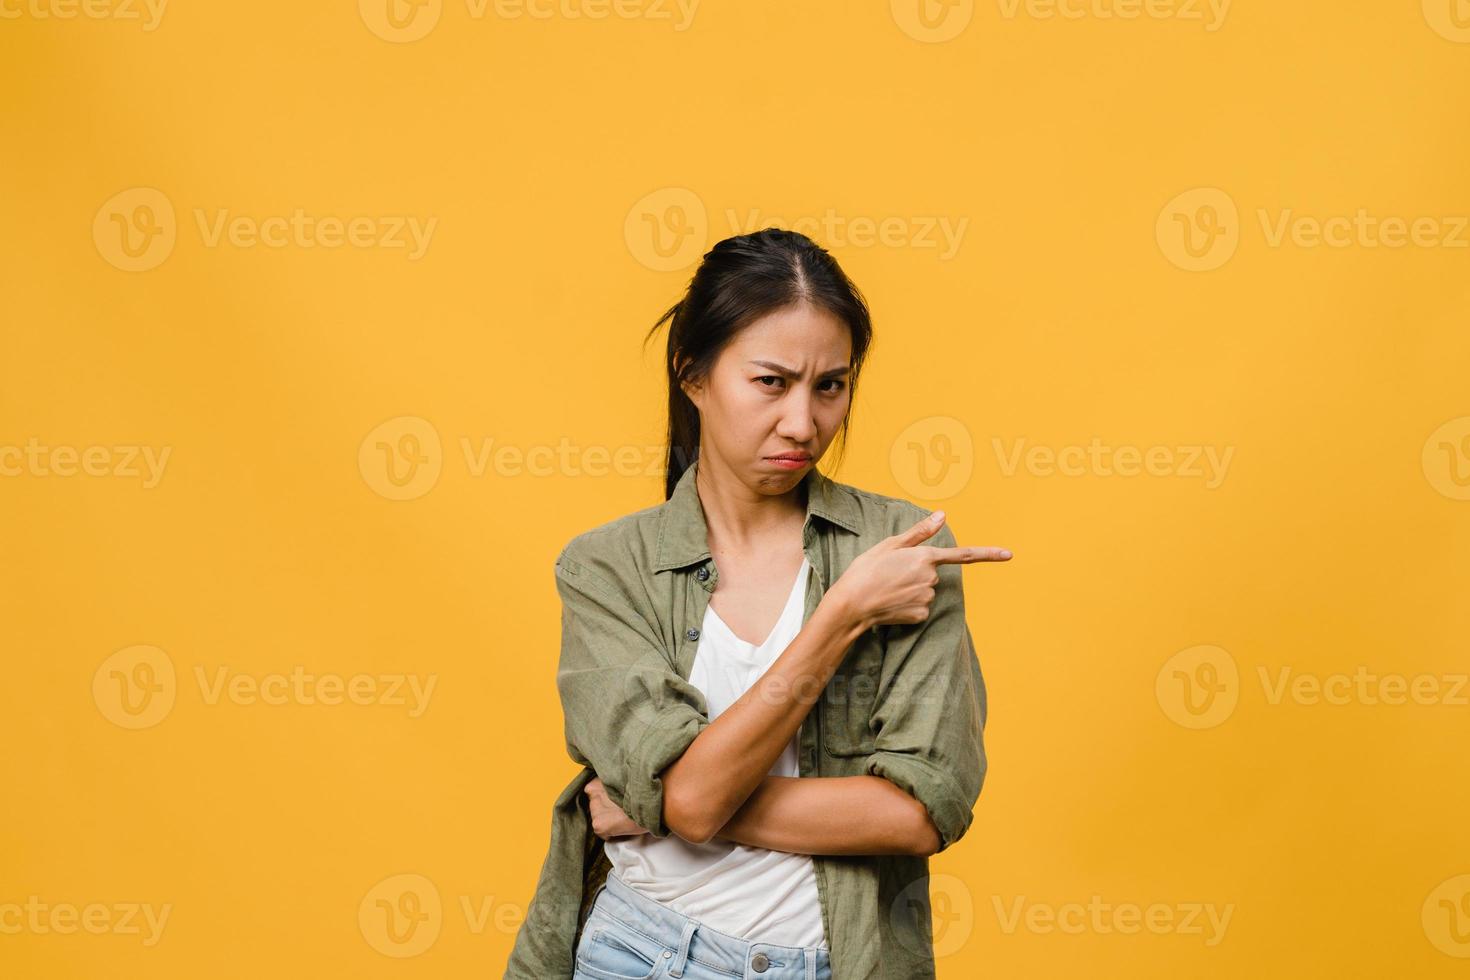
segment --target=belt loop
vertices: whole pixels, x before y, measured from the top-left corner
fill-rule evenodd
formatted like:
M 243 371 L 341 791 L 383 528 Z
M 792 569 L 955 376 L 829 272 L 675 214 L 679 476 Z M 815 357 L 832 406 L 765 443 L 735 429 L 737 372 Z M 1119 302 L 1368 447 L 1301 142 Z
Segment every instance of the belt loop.
M 816 980 L 817 974 L 817 969 L 816 965 L 817 955 L 815 949 L 809 947 L 805 949 L 806 980 Z
M 699 925 L 698 921 L 689 917 L 684 923 L 679 947 L 671 965 L 669 973 L 671 977 L 681 977 L 687 958 L 693 935 Z

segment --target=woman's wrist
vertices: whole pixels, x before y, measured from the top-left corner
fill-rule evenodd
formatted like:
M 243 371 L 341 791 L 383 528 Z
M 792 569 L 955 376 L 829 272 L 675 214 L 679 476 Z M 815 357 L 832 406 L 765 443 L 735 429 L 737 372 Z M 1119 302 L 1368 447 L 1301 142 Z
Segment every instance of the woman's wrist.
M 842 637 L 844 650 L 870 628 L 870 624 L 855 604 L 849 601 L 845 592 L 835 587 L 825 593 L 819 603 L 814 615 L 826 615 Z

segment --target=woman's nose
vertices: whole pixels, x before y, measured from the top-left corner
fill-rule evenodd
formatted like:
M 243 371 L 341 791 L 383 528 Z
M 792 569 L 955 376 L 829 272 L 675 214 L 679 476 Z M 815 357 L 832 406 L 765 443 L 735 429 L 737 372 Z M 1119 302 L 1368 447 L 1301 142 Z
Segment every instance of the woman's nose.
M 795 442 L 804 443 L 809 442 L 815 435 L 816 425 L 811 413 L 809 400 L 798 399 L 782 416 L 778 430 L 778 434 Z

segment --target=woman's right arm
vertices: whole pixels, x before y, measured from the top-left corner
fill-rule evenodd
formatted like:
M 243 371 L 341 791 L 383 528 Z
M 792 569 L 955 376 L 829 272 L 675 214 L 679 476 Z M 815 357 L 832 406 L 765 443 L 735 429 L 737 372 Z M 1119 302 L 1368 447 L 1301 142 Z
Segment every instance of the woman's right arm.
M 843 595 L 828 591 L 802 629 L 765 673 L 697 736 L 682 755 L 665 771 L 665 819 L 681 838 L 702 844 L 713 838 L 762 782 L 826 687 L 849 648 L 867 627 L 844 602 Z
M 666 816 L 682 838 L 703 843 L 720 832 L 765 778 L 829 682 L 853 643 L 868 629 L 877 625 L 922 623 L 928 618 L 939 580 L 938 565 L 1003 560 L 1010 555 L 998 548 L 922 546 L 943 527 L 943 514 L 937 512 L 874 545 L 855 559 L 826 593 L 810 619 L 769 669 L 739 698 L 702 731 L 666 773 Z
M 830 589 L 795 639 L 755 685 L 711 723 L 703 693 L 672 669 L 655 625 L 638 610 L 638 597 L 593 553 L 574 541 L 557 558 L 555 574 L 562 605 L 562 635 L 557 677 L 568 750 L 574 760 L 593 768 L 609 800 L 656 838 L 672 833 L 694 842 L 710 841 L 758 786 L 824 690 L 850 646 L 869 625 L 859 609 L 847 601 L 847 590 Z

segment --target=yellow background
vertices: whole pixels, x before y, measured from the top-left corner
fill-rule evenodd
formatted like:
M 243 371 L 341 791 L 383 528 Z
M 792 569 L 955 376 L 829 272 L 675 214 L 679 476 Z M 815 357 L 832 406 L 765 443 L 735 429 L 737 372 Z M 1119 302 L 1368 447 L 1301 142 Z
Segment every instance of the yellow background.
M 1470 199 L 1470 9 L 1461 3 L 1234 3 L 1220 22 L 1203 3 L 1154 4 L 1132 20 L 1075 0 L 1076 18 L 1007 3 L 937 5 L 704 0 L 685 24 L 673 3 L 550 7 L 550 17 L 450 1 L 388 13 L 372 3 L 170 3 L 149 31 L 144 8 L 4 0 L 0 447 L 43 446 L 40 465 L 0 455 L 4 680 L 0 687 L 0 976 L 20 978 L 499 977 L 546 850 L 551 802 L 570 777 L 554 680 L 560 626 L 551 562 L 573 534 L 663 499 L 653 456 L 663 434 L 662 336 L 644 352 L 641 336 L 681 291 L 701 251 L 755 219 L 794 222 L 830 247 L 872 302 L 877 335 L 839 480 L 947 510 L 961 542 L 1013 548 L 1013 562 L 966 569 L 968 611 L 990 692 L 989 775 L 968 837 L 933 862 L 940 977 L 1453 977 L 1470 969 L 1466 689 L 1470 523 L 1467 283 Z M 198 218 L 290 216 L 436 220 L 427 249 L 208 240 Z M 314 676 L 435 679 L 427 708 L 208 695 L 219 676 L 267 680 L 299 669 Z M 1420 243 L 1389 249 L 1355 230 L 1340 248 L 1271 233 L 1288 216 L 1434 219 Z M 1359 672 L 1432 682 L 1439 694 L 1386 705 L 1354 685 L 1342 705 L 1271 694 L 1278 679 Z M 1003 464 L 1014 447 L 1087 447 L 1166 447 L 1154 474 Z M 103 934 L 15 925 L 31 900 L 95 915 Z M 140 666 L 157 669 L 152 723 L 117 700 Z M 127 902 L 170 911 L 157 942 L 121 926 Z M 144 265 L 128 272 L 117 222 L 155 230 Z M 382 909 L 413 893 L 419 931 L 386 936 Z M 1117 905 L 1175 915 L 1173 926 L 1120 933 Z M 1189 446 L 1232 453 L 1216 486 L 1189 469 Z M 482 451 L 572 448 L 533 472 Z M 1223 936 L 1181 921 L 1192 902 L 1231 914 Z M 1045 918 L 1094 901 L 1115 908 L 1068 932 Z M 639 465 L 600 476 L 592 447 L 627 448 Z M 952 255 L 924 244 L 923 227 L 965 227 Z M 1212 715 L 1192 715 L 1185 683 L 1214 683 Z M 170 453 L 152 486 L 142 465 L 118 446 Z M 1200 258 L 1169 234 L 1189 226 L 1219 249 Z M 69 471 L 61 447 L 94 452 L 95 474 Z

